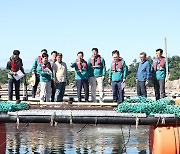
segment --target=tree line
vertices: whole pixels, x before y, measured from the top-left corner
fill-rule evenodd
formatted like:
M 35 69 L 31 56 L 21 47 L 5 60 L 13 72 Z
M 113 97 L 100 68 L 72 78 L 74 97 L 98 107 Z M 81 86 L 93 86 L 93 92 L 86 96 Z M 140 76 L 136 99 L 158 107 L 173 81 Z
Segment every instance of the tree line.
M 171 56 L 173 57 L 169 57 L 168 60 L 170 76 L 169 80 L 170 78 L 171 82 L 172 80 L 176 80 L 180 78 L 180 56 Z M 138 60 L 136 59 L 134 59 L 132 63 L 128 66 L 128 72 L 126 81 L 126 85 L 129 87 L 135 87 L 136 85 L 136 81 L 135 81 L 137 69 L 138 69 Z M 1 84 L 5 84 L 9 81 L 8 80 L 7 74 L 5 69 L 0 69 L 0 82 Z M 68 76 L 69 82 L 68 80 L 68 85 L 75 85 L 75 78 L 74 80 L 75 72 L 73 71 L 68 71 Z M 105 86 L 108 85 L 108 79 L 109 71 L 108 69 L 105 77 L 105 81 L 104 82 Z M 149 56 L 147 58 L 152 65 L 153 62 L 153 58 Z M 31 72 L 30 72 L 28 73 L 27 74 L 27 79 L 28 81 L 31 76 Z M 152 84 L 151 82 L 149 86 L 152 86 Z

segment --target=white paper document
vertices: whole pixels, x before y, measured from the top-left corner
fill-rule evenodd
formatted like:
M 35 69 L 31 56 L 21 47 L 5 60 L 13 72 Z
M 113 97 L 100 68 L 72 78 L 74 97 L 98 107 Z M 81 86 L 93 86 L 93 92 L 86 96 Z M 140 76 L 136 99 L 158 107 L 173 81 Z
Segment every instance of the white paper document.
M 22 79 L 20 78 L 24 77 L 24 75 L 20 69 L 17 73 L 17 75 L 13 75 L 13 77 L 17 80 Z

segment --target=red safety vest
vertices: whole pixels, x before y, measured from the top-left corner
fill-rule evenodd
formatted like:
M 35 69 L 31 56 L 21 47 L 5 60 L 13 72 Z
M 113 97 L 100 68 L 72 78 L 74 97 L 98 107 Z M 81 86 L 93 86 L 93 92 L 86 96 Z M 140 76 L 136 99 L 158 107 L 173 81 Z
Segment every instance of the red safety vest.
M 51 65 L 49 61 L 48 63 L 44 64 L 42 64 L 42 69 L 43 71 L 46 67 L 47 68 L 51 69 Z
M 101 65 L 101 56 L 99 55 L 98 54 L 97 58 L 92 57 L 91 60 L 91 65 L 94 66 L 95 66 L 95 59 L 97 59 L 97 65 Z
M 162 57 L 160 60 L 160 67 L 163 68 L 164 68 L 165 58 L 166 57 Z M 160 70 L 158 69 L 157 68 L 158 60 L 157 58 L 154 62 L 154 70 Z
M 87 67 L 87 63 L 83 58 L 81 61 L 78 59 L 76 59 L 77 67 L 78 65 L 78 70 L 83 70 L 81 69 L 85 70 Z
M 118 62 L 114 61 L 112 63 L 112 70 L 116 72 L 117 72 L 116 66 L 118 63 L 118 69 L 121 70 L 122 70 L 122 59 L 123 58 L 119 57 Z
M 41 63 L 42 63 L 42 57 L 40 56 L 38 56 L 38 62 Z
M 16 62 L 11 59 L 10 58 L 11 69 L 14 73 L 15 72 L 19 71 L 22 66 L 22 63 L 20 58 L 18 58 L 17 61 L 18 62 Z

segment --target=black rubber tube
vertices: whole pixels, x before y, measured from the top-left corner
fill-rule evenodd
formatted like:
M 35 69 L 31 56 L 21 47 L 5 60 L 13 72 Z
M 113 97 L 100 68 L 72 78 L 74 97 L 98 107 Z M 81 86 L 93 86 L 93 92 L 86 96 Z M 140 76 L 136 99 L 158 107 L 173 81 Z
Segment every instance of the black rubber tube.
M 77 117 L 63 116 L 56 116 L 53 120 L 59 123 L 70 123 L 71 120 L 74 124 L 117 124 L 132 125 L 136 125 L 136 118 L 117 117 L 81 117 L 75 116 Z M 19 122 L 22 123 L 50 123 L 51 119 L 51 116 L 19 116 Z M 139 120 L 138 125 L 164 125 L 164 124 L 162 124 L 162 119 L 160 118 L 148 117 L 146 118 L 139 118 Z M 17 116 L 4 115 L 0 115 L 0 122 L 9 123 L 13 123 L 17 122 Z M 172 124 L 173 125 L 180 125 L 180 119 L 176 118 L 165 118 L 165 126 L 166 125 Z

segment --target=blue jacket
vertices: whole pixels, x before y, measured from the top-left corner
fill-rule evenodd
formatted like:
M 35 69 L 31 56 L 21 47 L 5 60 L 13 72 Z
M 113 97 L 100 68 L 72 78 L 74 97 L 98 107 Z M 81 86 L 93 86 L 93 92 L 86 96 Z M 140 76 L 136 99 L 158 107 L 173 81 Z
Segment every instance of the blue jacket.
M 144 63 L 140 62 L 139 64 L 137 73 L 136 78 L 138 81 L 146 81 L 150 80 L 151 70 L 151 66 L 149 62 L 150 61 L 145 60 L 147 61 L 142 62 Z

